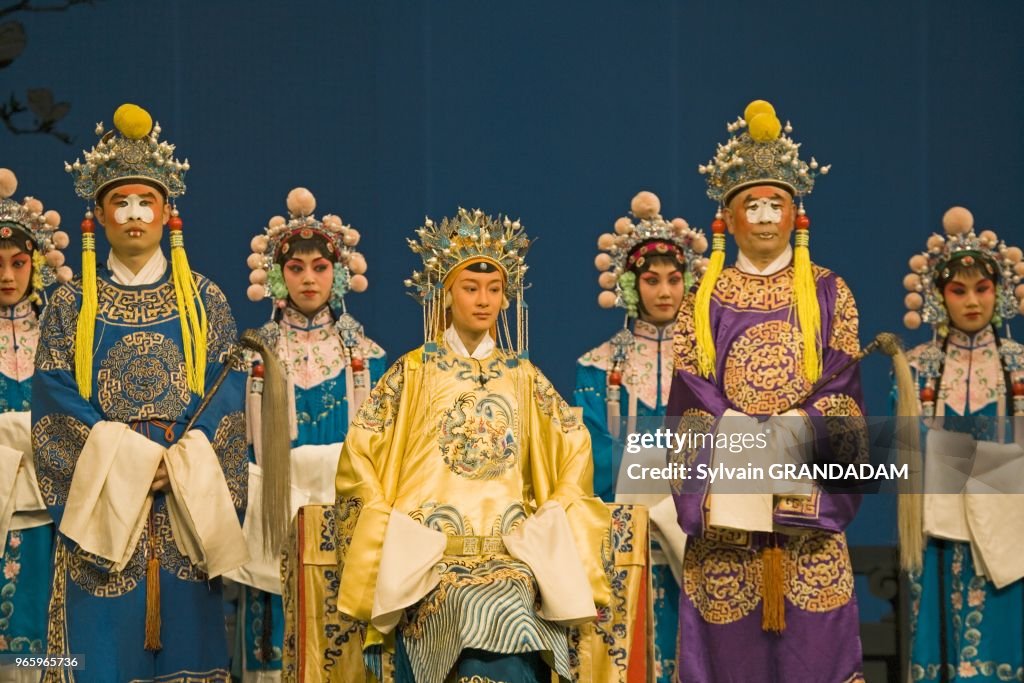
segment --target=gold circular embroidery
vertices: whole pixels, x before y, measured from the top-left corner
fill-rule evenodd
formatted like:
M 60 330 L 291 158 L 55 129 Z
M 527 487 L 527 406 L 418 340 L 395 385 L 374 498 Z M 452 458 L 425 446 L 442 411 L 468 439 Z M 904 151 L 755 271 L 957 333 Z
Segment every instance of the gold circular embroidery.
M 854 581 L 852 567 L 844 534 L 814 531 L 804 535 L 792 537 L 787 545 L 784 562 L 787 599 L 799 609 L 812 612 L 828 612 L 847 604 L 853 593 Z
M 715 419 L 711 413 L 699 408 L 690 408 L 683 411 L 675 433 L 683 435 L 690 434 L 694 435 L 712 433 Z M 671 451 L 669 456 L 672 462 L 682 464 L 686 466 L 693 466 L 695 461 L 701 450 L 700 446 L 703 441 L 690 438 L 685 442 L 695 444 Z M 673 486 L 683 481 L 673 481 Z
M 516 414 L 509 400 L 500 394 L 479 395 L 473 392 L 465 392 L 457 398 L 454 406 L 445 413 L 440 422 L 438 443 L 444 461 L 453 473 L 469 479 L 496 479 L 515 466 L 519 458 L 519 445 L 516 439 Z
M 822 413 L 827 431 L 832 461 L 844 463 L 869 462 L 869 448 L 867 426 L 859 405 L 851 396 L 844 394 L 832 394 L 820 398 L 814 402 L 813 407 Z
M 110 348 L 102 362 L 96 379 L 98 400 L 107 418 L 119 422 L 145 421 L 154 419 L 172 421 L 182 414 L 190 401 L 190 395 L 185 379 L 184 356 L 176 341 L 157 332 L 138 331 L 125 336 Z
M 719 625 L 732 623 L 750 614 L 761 602 L 762 569 L 761 561 L 752 550 L 734 547 L 704 539 L 692 538 L 687 540 L 687 547 L 684 556 L 684 592 L 706 622 Z
M 797 328 L 782 319 L 760 323 L 751 327 L 735 340 L 729 349 L 723 379 L 726 396 L 743 412 L 754 415 L 770 415 L 786 410 L 792 403 L 802 397 L 811 385 L 803 375 L 801 362 L 802 354 L 802 340 Z

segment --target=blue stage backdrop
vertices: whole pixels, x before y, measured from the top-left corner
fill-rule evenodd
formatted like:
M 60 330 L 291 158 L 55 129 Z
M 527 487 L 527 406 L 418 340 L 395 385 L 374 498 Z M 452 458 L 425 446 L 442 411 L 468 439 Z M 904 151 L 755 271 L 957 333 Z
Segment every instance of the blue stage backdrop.
M 664 214 L 707 229 L 714 212 L 695 167 L 711 157 L 729 122 L 755 97 L 771 100 L 783 120 L 792 120 L 804 156 L 835 165 L 808 200 L 813 259 L 845 276 L 859 301 L 863 340 L 882 330 L 900 330 L 905 266 L 952 203 L 971 207 L 979 223 L 1021 243 L 1019 192 L 1024 180 L 1024 91 L 1019 84 L 1024 68 L 1024 4 L 1014 0 L 967 3 L 949 0 L 864 0 L 857 3 L 713 1 L 470 2 L 466 1 L 286 2 L 138 2 L 103 0 L 40 13 L 31 9 L 64 4 L 56 0 L 0 1 L 0 95 L 5 128 L 0 128 L 0 164 L 17 170 L 22 188 L 61 212 L 75 243 L 84 202 L 76 199 L 62 163 L 94 144 L 93 126 L 126 100 L 149 108 L 192 167 L 181 209 L 191 263 L 225 288 L 241 328 L 262 324 L 270 308 L 246 300 L 248 243 L 270 216 L 285 212 L 284 195 L 299 184 L 315 192 L 319 212 L 334 212 L 360 230 L 370 267 L 368 293 L 350 297 L 350 308 L 394 359 L 421 340 L 420 310 L 401 285 L 416 263 L 404 240 L 427 214 L 438 219 L 461 205 L 520 217 L 536 241 L 530 255 L 531 354 L 565 396 L 572 394 L 575 358 L 610 335 L 622 318 L 596 306 L 595 243 L 642 188 L 660 194 Z M 871 500 L 851 532 L 854 543 L 893 542 L 891 505 Z M 876 357 L 863 365 L 870 411 L 888 411 L 888 363 Z M 926 338 L 922 331 L 905 336 L 910 344 Z

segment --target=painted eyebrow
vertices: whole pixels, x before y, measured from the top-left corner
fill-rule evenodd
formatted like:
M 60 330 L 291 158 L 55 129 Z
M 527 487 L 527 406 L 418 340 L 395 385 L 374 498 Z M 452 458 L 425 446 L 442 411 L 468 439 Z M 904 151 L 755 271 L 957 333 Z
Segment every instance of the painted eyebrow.
M 111 196 L 111 200 L 126 199 L 129 195 L 123 195 L 125 194 L 115 192 Z M 138 195 L 141 198 L 155 200 L 156 196 L 151 192 L 148 192 Z

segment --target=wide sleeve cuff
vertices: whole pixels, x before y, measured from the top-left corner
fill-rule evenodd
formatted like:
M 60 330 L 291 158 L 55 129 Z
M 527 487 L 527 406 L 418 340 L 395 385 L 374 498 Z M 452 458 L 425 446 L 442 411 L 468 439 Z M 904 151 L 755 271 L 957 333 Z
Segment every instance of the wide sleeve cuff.
M 672 496 L 667 496 L 659 503 L 649 508 L 649 516 L 651 524 L 651 535 L 659 544 L 665 556 L 676 582 L 682 586 L 682 567 L 687 537 L 678 522 L 676 505 Z
M 972 477 L 968 483 L 964 501 L 967 523 L 970 529 L 973 550 L 986 574 L 998 589 L 1024 578 L 1024 553 L 1020 553 L 1019 542 L 1024 532 L 1024 495 L 1010 491 L 1019 491 L 1020 482 L 1024 481 L 1024 448 L 1015 443 L 1003 444 L 982 440 L 977 447 Z
M 336 496 L 335 480 L 342 444 L 341 442 L 323 445 L 304 445 L 291 449 L 291 485 L 302 491 L 307 504 L 333 504 Z
M 447 543 L 447 535 L 421 525 L 405 514 L 398 513 L 390 515 L 385 533 L 380 566 L 374 598 L 371 623 L 380 632 L 385 634 L 393 630 L 400 620 L 404 609 L 419 601 L 438 585 L 441 576 L 436 567 L 443 556 Z
M 77 460 L 59 530 L 83 550 L 115 563 L 115 571 L 124 567 L 134 551 L 152 503 L 150 488 L 165 449 L 121 423 L 101 421 L 94 425 Z
M 538 614 L 549 621 L 567 626 L 593 621 L 597 614 L 592 590 L 581 560 L 565 511 L 557 501 L 549 500 L 511 534 L 502 538 L 511 556 L 524 562 L 531 568 L 540 590 L 541 604 Z
M 189 430 L 165 455 L 172 493 L 168 498 L 168 505 L 176 530 L 185 537 L 176 541 L 180 547 L 187 549 L 190 559 L 212 578 L 243 565 L 249 558 L 246 543 L 219 459 L 206 436 L 199 430 Z M 198 551 L 199 557 L 192 556 Z

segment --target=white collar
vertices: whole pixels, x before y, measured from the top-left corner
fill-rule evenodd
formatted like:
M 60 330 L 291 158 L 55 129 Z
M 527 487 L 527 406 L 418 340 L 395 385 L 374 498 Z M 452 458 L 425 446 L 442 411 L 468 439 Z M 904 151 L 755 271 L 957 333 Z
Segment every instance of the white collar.
M 107 265 L 112 274 L 112 278 L 115 283 L 127 286 L 150 285 L 160 280 L 167 268 L 167 260 L 159 247 L 138 272 L 134 273 L 122 262 L 116 256 L 112 249 L 109 253 Z
M 471 355 L 462 340 L 453 326 L 449 326 L 444 332 L 443 339 L 452 351 L 459 355 L 479 360 L 486 358 L 494 349 L 496 345 L 494 341 L 489 334 L 479 343 Z
M 772 275 L 782 270 L 788 266 L 792 258 L 793 251 L 791 245 L 787 244 L 785 250 L 770 264 L 763 269 L 758 269 L 748 257 L 741 250 L 737 258 L 736 266 L 740 271 L 749 274 L 765 276 Z

